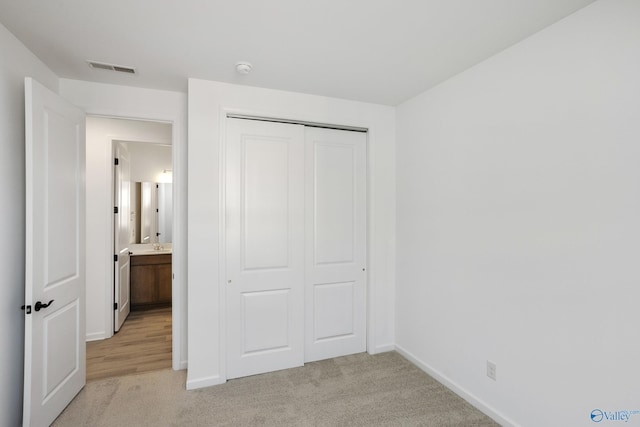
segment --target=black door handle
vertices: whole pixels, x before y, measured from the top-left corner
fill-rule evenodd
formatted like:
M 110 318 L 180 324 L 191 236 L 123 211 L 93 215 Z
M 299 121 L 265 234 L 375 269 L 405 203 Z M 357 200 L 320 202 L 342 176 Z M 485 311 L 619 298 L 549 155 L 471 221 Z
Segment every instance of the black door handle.
M 44 304 L 39 301 L 36 302 L 34 307 L 35 311 L 40 311 L 40 309 L 46 308 L 50 306 L 54 301 L 55 300 L 50 300 L 49 303 Z

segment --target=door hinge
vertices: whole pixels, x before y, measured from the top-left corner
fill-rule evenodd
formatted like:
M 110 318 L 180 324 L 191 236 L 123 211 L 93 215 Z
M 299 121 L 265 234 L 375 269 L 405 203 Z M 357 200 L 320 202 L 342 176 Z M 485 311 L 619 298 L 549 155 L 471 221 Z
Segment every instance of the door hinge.
M 119 165 L 119 160 L 120 159 L 116 158 L 114 160 L 114 165 L 117 166 Z
M 114 255 L 114 262 L 117 262 L 118 260 L 118 255 L 116 255 L 118 254 Z
M 159 209 L 157 207 L 156 210 L 157 214 L 159 211 Z
M 117 205 L 115 208 L 114 206 L 114 214 L 118 214 L 119 212 Z
M 118 303 L 114 303 L 114 310 L 117 310 L 118 308 Z
M 156 186 L 157 190 L 159 187 L 159 185 L 157 183 Z
M 157 237 L 161 235 L 161 233 L 157 232 L 156 235 Z
M 31 305 L 22 305 L 21 308 L 21 310 L 25 310 L 26 315 L 27 314 L 31 314 L 32 310 L 32 309 Z

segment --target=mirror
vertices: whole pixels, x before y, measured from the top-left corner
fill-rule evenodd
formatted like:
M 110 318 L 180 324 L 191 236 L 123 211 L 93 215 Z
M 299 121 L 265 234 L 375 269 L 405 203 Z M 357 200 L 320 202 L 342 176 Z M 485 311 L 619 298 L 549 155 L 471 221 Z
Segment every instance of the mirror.
M 172 223 L 173 219 L 172 204 L 172 149 L 170 144 L 127 141 L 119 141 L 127 146 L 130 163 L 130 234 L 129 243 L 136 244 L 172 243 Z M 170 125 L 167 137 L 170 142 Z
M 132 243 L 172 243 L 172 223 L 173 219 L 172 206 L 172 183 L 136 182 L 133 186 L 131 194 L 133 207 L 132 212 L 131 225 Z
M 158 209 L 158 228 L 159 238 L 158 243 L 172 243 L 172 223 L 173 219 L 172 208 L 173 204 L 172 195 L 172 183 L 158 183 L 157 193 Z

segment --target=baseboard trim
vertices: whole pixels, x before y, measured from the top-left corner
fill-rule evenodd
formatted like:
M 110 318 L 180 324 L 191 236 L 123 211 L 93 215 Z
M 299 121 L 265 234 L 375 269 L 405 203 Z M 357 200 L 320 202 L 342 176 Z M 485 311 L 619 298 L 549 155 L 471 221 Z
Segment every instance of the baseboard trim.
M 104 331 L 102 332 L 98 332 L 87 334 L 85 340 L 86 342 L 102 340 L 107 338 L 105 333 Z
M 396 345 L 395 350 L 400 354 L 439 382 L 462 398 L 476 408 L 491 418 L 502 426 L 507 427 L 519 427 L 519 425 L 506 417 L 496 410 L 463 388 L 458 385 L 447 377 L 411 353 L 400 346 Z
M 192 380 L 187 380 L 186 387 L 187 390 L 193 390 L 213 386 L 223 384 L 227 381 L 219 375 L 209 377 Z
M 186 370 L 187 368 L 187 361 L 172 361 L 172 369 L 175 371 Z
M 387 344 L 385 345 L 381 345 L 377 346 L 374 348 L 374 352 L 370 354 L 376 354 L 388 352 L 393 351 L 397 348 L 394 344 Z

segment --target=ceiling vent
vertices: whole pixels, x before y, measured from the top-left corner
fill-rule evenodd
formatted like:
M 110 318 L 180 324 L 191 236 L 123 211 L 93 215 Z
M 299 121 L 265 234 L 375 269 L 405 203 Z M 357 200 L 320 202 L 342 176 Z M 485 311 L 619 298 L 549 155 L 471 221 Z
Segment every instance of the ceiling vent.
M 119 72 L 131 74 L 136 74 L 135 68 L 131 67 L 112 64 L 96 62 L 94 61 L 87 61 L 87 62 L 91 68 L 107 70 Z

